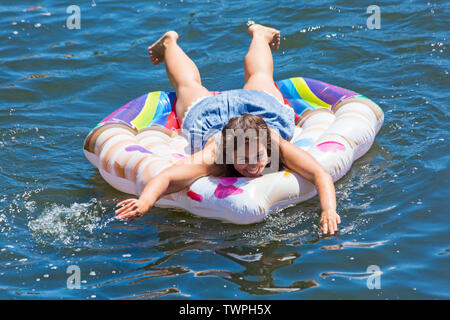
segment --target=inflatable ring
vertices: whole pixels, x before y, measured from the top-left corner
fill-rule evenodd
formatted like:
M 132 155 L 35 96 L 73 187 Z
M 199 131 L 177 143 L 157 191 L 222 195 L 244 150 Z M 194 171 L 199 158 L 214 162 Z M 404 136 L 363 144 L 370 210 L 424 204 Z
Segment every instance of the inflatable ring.
M 111 186 L 120 191 L 138 196 L 150 179 L 166 168 L 188 155 L 189 149 L 188 141 L 180 134 L 180 128 L 175 111 L 176 96 L 174 92 L 166 91 L 156 91 L 138 97 L 112 113 L 91 130 L 84 142 L 84 152 L 88 160 L 97 167 L 101 175 Z M 357 93 L 313 79 L 297 77 L 274 82 L 283 96 L 286 104 L 292 107 L 296 114 L 297 127 L 291 142 L 311 154 L 331 175 L 335 182 L 348 172 L 353 162 L 369 150 L 384 120 L 384 115 L 379 106 L 367 98 Z M 202 217 L 219 219 L 238 224 L 247 224 L 259 222 L 272 213 L 311 198 L 317 194 L 315 186 L 307 180 L 288 170 L 283 170 L 255 178 L 239 177 L 204 177 L 197 180 L 184 190 L 161 197 L 155 205 L 159 207 L 181 208 Z

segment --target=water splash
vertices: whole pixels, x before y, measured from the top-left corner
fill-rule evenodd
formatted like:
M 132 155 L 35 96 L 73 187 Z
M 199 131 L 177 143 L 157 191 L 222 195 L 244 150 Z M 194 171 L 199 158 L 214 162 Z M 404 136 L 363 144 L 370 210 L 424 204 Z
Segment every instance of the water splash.
M 92 199 L 86 203 L 74 203 L 69 206 L 54 204 L 48 207 L 44 208 L 40 216 L 33 220 L 29 221 L 28 226 L 34 237 L 39 241 L 52 244 L 59 243 L 68 246 L 83 240 L 82 234 L 92 234 L 96 231 L 106 227 L 114 218 L 105 219 L 101 218 L 107 209 L 96 199 Z

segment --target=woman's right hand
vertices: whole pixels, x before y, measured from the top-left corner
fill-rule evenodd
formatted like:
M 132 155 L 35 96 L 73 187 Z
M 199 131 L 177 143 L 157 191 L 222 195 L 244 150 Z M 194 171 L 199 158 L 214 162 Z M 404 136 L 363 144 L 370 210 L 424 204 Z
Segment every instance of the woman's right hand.
M 118 219 L 127 219 L 128 221 L 132 221 L 138 219 L 144 215 L 150 208 L 148 205 L 141 200 L 137 199 L 127 199 L 117 204 L 117 206 L 123 206 L 115 211 L 115 217 Z
M 163 170 L 157 175 L 150 179 L 141 193 L 139 199 L 128 199 L 120 202 L 117 206 L 123 206 L 115 211 L 117 219 L 126 219 L 129 221 L 135 220 L 143 216 L 158 200 L 161 196 L 181 191 L 187 187 L 200 177 L 211 175 L 215 173 L 214 168 L 217 167 L 204 161 L 205 158 L 203 154 L 203 150 L 181 160 Z

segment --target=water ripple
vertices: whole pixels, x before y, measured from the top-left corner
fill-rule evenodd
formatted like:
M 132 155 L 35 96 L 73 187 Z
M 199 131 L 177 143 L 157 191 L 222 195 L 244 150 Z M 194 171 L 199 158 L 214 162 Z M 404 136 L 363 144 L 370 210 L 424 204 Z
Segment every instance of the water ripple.
M 50 0 L 31 5 L 24 2 L 8 0 L 0 5 L 1 15 L 0 134 L 0 177 L 3 192 L 0 198 L 0 270 L 2 298 L 128 299 L 252 299 L 259 297 L 281 299 L 350 299 L 448 298 L 448 219 L 445 208 L 449 161 L 448 132 L 448 10 L 445 2 L 396 1 L 381 4 L 381 30 L 368 30 L 366 5 L 347 1 L 337 3 L 285 1 L 276 4 L 258 1 L 216 1 L 94 2 L 81 4 L 81 30 L 69 30 L 66 25 L 66 4 Z M 318 225 L 320 210 L 318 198 L 283 210 L 259 224 L 240 226 L 199 218 L 180 210 L 156 208 L 134 224 L 114 220 L 114 204 L 128 197 L 110 187 L 84 157 L 81 148 L 85 136 L 98 121 L 113 110 L 145 92 L 171 88 L 163 67 L 153 67 L 149 62 L 147 46 L 169 28 L 180 33 L 180 45 L 199 66 L 204 86 L 214 90 L 226 90 L 244 85 L 243 61 L 250 41 L 246 28 L 249 20 L 280 28 L 282 39 L 280 50 L 274 53 L 275 79 L 302 76 L 318 79 L 360 92 L 377 102 L 385 112 L 385 122 L 371 150 L 354 164 L 349 173 L 335 185 L 342 222 L 337 236 L 322 236 Z M 372 274 L 365 271 L 369 265 L 378 265 L 381 271 L 381 290 L 367 290 L 366 281 Z M 67 270 L 73 264 L 81 269 L 81 290 L 67 289 Z

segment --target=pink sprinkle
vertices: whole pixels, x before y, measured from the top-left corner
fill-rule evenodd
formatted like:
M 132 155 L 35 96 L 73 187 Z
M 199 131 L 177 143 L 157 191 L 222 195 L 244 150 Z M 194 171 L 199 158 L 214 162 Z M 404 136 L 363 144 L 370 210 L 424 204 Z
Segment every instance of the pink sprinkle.
M 177 158 L 184 158 L 185 156 L 179 153 L 172 153 L 172 157 Z
M 327 141 L 317 145 L 317 148 L 323 152 L 330 152 L 345 151 L 346 149 L 344 145 L 338 142 L 334 141 Z
M 154 153 L 145 148 L 139 145 L 130 145 L 132 146 L 127 146 L 125 149 L 125 151 L 130 152 L 138 151 L 139 152 L 148 154 L 152 154 Z
M 232 195 L 235 195 L 243 193 L 244 190 L 240 188 L 230 185 L 226 186 L 219 183 L 214 193 L 214 194 L 217 198 L 222 199 Z
M 202 198 L 204 198 L 199 194 L 198 194 L 189 189 L 187 193 L 187 196 L 191 198 L 193 200 L 198 202 L 202 202 Z

